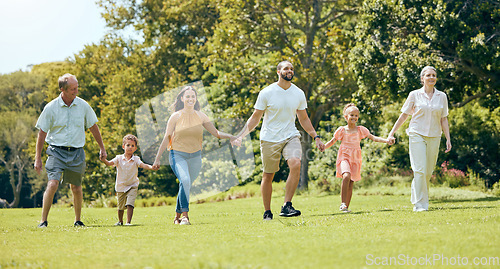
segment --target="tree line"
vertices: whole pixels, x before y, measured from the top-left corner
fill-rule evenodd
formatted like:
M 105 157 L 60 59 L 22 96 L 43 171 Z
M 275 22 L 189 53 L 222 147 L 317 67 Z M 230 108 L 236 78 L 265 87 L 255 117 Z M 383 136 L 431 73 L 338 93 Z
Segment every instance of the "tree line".
M 314 127 L 326 138 L 330 138 L 335 127 L 345 124 L 340 109 L 346 102 L 355 102 L 361 110 L 360 123 L 379 136 L 385 136 L 397 117 L 399 109 L 410 91 L 420 87 L 419 72 L 424 65 L 434 65 L 438 70 L 438 89 L 447 93 L 450 103 L 450 120 L 453 150 L 447 155 L 441 154 L 438 163 L 448 160 L 450 167 L 476 173 L 490 187 L 499 180 L 499 114 L 500 58 L 499 41 L 500 3 L 489 0 L 367 0 L 327 1 L 315 0 L 283 1 L 257 0 L 210 0 L 172 1 L 101 0 L 102 14 L 110 31 L 99 43 L 88 45 L 66 62 L 48 63 L 35 66 L 28 72 L 16 72 L 0 76 L 1 111 L 4 128 L 0 146 L 0 172 L 1 196 L 11 206 L 37 206 L 45 181 L 31 171 L 34 152 L 34 124 L 44 104 L 58 95 L 57 77 L 66 72 L 74 73 L 79 81 L 81 95 L 96 111 L 109 156 L 121 154 L 120 138 L 127 133 L 136 134 L 135 110 L 149 99 L 184 84 L 202 80 L 214 114 L 221 119 L 248 119 L 258 93 L 263 87 L 276 80 L 275 67 L 280 60 L 291 60 L 296 70 L 295 84 L 304 90 L 308 103 L 308 112 Z M 87 169 L 83 186 L 85 199 L 95 199 L 102 195 L 113 196 L 114 170 L 102 166 L 98 160 L 98 147 L 89 137 L 86 145 Z M 366 175 L 409 170 L 406 137 L 401 135 L 397 145 L 385 149 L 365 142 L 368 151 Z M 306 139 L 303 145 L 304 159 L 314 160 L 302 163 L 300 188 L 307 188 L 309 181 L 330 178 L 329 170 L 334 168 L 335 150 L 322 154 L 314 149 L 312 141 Z M 156 173 L 141 174 L 141 189 L 152 195 L 175 195 L 177 186 L 173 173 L 165 166 Z M 254 147 L 256 164 L 260 159 L 258 147 Z M 245 181 L 260 180 L 257 172 Z M 285 180 L 284 174 L 277 174 L 274 180 Z M 259 132 L 253 132 L 252 139 L 257 141 Z

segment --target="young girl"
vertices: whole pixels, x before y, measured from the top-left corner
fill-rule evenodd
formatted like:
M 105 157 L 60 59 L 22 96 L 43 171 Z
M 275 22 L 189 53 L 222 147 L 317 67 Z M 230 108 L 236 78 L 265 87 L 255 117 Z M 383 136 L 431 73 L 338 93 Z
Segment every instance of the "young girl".
M 342 142 L 339 148 L 336 164 L 336 176 L 343 179 L 341 187 L 341 201 L 340 210 L 347 213 L 350 212 L 348 208 L 351 200 L 354 181 L 359 181 L 361 178 L 360 174 L 361 170 L 362 158 L 360 144 L 361 139 L 368 137 L 370 139 L 377 142 L 389 143 L 387 139 L 382 138 L 372 135 L 366 127 L 356 125 L 359 118 L 359 110 L 353 103 L 349 103 L 344 107 L 343 114 L 348 124 L 347 126 L 341 126 L 335 131 L 334 136 L 325 146 L 325 148 L 331 147 L 337 140 L 341 140 Z

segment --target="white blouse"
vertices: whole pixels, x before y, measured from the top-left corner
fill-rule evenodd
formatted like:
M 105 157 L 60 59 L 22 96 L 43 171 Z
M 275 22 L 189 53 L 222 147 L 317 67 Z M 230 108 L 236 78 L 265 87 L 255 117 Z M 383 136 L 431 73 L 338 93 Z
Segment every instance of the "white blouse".
M 423 87 L 421 89 L 415 90 L 410 93 L 401 110 L 404 113 L 412 116 L 409 127 L 406 131 L 407 133 L 414 132 L 426 137 L 440 137 L 442 133 L 441 118 L 448 116 L 448 101 L 445 93 L 434 88 L 434 93 L 431 99 L 426 93 Z

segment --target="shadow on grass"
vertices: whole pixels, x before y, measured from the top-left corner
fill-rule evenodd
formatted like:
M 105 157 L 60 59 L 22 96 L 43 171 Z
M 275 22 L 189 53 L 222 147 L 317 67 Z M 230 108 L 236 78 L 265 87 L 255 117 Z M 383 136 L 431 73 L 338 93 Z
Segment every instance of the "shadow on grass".
M 489 202 L 500 201 L 500 197 L 482 197 L 484 198 L 470 199 L 446 199 L 448 198 L 440 199 L 431 199 L 430 201 L 433 203 L 437 204 L 441 203 L 460 202 Z
M 86 225 L 86 227 L 91 228 L 121 228 L 134 227 L 145 226 L 141 224 L 123 225 L 116 225 L 112 224 L 106 225 L 92 224 L 90 225 Z
M 448 207 L 432 208 L 432 207 L 428 210 L 431 211 L 438 211 L 455 210 L 475 209 L 473 210 L 481 209 L 496 208 L 498 207 L 492 206 L 466 206 L 462 207 L 454 206 L 452 207 Z
M 309 216 L 314 217 L 323 217 L 331 216 L 350 215 L 355 215 L 368 214 L 376 212 L 392 212 L 396 210 L 388 209 L 381 209 L 381 210 L 363 211 L 352 211 L 349 213 L 342 212 L 327 214 L 314 214 Z

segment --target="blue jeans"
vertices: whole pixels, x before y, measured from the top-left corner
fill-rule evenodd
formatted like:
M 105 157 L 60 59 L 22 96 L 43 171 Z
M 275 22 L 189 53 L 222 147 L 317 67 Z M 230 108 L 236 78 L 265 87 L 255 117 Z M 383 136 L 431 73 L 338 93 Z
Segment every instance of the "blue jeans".
M 188 153 L 174 150 L 170 150 L 169 159 L 171 167 L 173 171 L 179 180 L 179 192 L 177 198 L 176 213 L 189 212 L 189 200 L 190 190 L 192 182 L 196 179 L 200 172 L 202 164 L 201 161 L 201 150 L 193 153 Z

